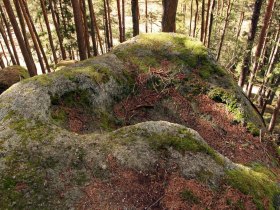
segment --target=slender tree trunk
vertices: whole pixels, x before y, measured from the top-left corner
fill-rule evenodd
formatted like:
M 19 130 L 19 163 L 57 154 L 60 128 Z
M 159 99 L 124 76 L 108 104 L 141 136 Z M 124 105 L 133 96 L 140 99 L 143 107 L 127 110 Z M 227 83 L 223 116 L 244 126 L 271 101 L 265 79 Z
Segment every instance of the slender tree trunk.
M 274 111 L 272 115 L 272 116 L 268 129 L 269 132 L 272 132 L 275 126 L 276 122 L 276 121 L 279 117 L 280 103 L 280 96 L 279 94 L 278 99 L 276 105 L 274 109 Z
M 104 54 L 104 52 L 102 44 L 102 40 L 100 34 L 99 29 L 97 25 L 97 22 L 95 14 L 93 7 L 92 8 L 92 13 L 95 25 L 95 27 L 97 35 L 98 40 L 100 47 L 101 53 Z
M 74 18 L 75 22 L 77 39 L 78 45 L 79 50 L 80 60 L 84 60 L 87 59 L 86 45 L 85 42 L 83 23 L 82 17 L 81 6 L 79 1 L 77 0 L 71 0 L 73 8 Z
M 24 39 L 27 51 L 28 52 L 30 57 L 32 57 L 32 54 L 31 49 L 27 35 L 26 28 L 23 15 L 22 14 L 21 9 L 19 3 L 19 1 L 17 0 L 15 0 L 13 1 L 15 6 L 18 17 L 21 27 L 22 34 Z
M 98 26 L 96 26 L 95 17 L 92 1 L 93 0 L 88 0 L 89 9 L 90 13 L 91 23 L 91 35 L 93 46 L 94 56 L 97 56 L 98 54 L 97 46 L 96 41 L 96 35 L 95 30 L 97 29 L 94 29 Z
M 0 65 L 1 69 L 4 69 L 5 67 L 4 61 L 3 60 L 1 56 L 2 56 L 0 53 Z
M 84 32 L 85 42 L 87 53 L 88 55 L 86 56 L 91 57 L 91 51 L 90 47 L 89 34 L 88 25 L 86 13 L 86 5 L 85 0 L 80 0 L 81 11 L 82 11 L 81 13 L 82 17 L 84 30 L 83 30 Z
M 123 41 L 122 39 L 123 37 L 122 31 L 123 33 L 122 26 L 122 22 L 121 13 L 120 4 L 120 0 L 116 0 L 117 2 L 117 9 L 118 19 L 119 25 L 118 23 L 119 27 L 119 40 L 121 44 Z
M 32 57 L 29 53 L 26 46 L 25 42 L 21 34 L 21 32 L 17 22 L 16 19 L 15 14 L 14 16 L 12 5 L 10 4 L 10 0 L 3 0 L 5 7 L 12 25 L 15 33 L 23 55 L 27 68 L 31 77 L 37 75 L 36 67 L 34 61 Z
M 145 0 L 145 30 L 147 34 L 148 32 L 148 0 Z
M 178 0 L 162 0 L 163 8 L 162 25 L 162 31 L 165 32 L 176 32 L 176 13 L 178 4 Z
M 9 38 L 9 40 L 11 44 L 13 50 L 13 54 L 15 58 L 17 65 L 20 65 L 20 63 L 17 52 L 14 41 L 10 28 L 10 25 L 9 25 L 5 14 L 1 6 L 0 5 L 0 10 L 1 16 L 4 22 L 5 26 L 6 27 Z
M 60 31 L 60 27 L 58 23 L 56 18 L 55 13 L 53 6 L 52 0 L 50 0 L 49 4 L 51 11 L 53 21 L 56 31 L 59 43 L 62 59 L 65 60 L 66 58 L 66 53 L 65 49 L 63 45 L 63 36 L 62 36 Z
M 108 25 L 109 23 L 108 28 L 109 32 L 110 44 L 110 48 L 114 47 L 113 46 L 113 40 L 112 31 L 111 16 L 111 10 L 109 2 L 111 0 L 106 0 L 107 7 L 108 19 Z
M 27 22 L 31 23 L 29 25 L 31 26 L 30 31 L 30 32 L 34 33 L 35 37 L 37 42 L 45 63 L 46 67 L 48 71 L 49 72 L 50 72 L 50 68 L 49 65 L 48 60 L 44 51 L 44 49 L 41 42 L 38 34 L 36 30 L 36 28 L 33 22 L 27 5 L 26 0 L 21 0 L 22 7 L 23 9 L 23 13 L 26 13 L 27 17 L 26 15 L 26 22 Z
M 198 0 L 196 0 L 196 10 L 195 15 L 194 26 L 193 33 L 193 37 L 196 37 L 196 33 L 195 35 L 196 31 L 197 24 L 198 14 Z
M 250 31 L 248 36 L 247 43 L 246 47 L 245 54 L 243 57 L 241 68 L 240 76 L 239 78 L 238 85 L 241 87 L 243 87 L 245 83 L 247 75 L 249 71 L 250 62 L 251 56 L 251 50 L 253 46 L 254 40 L 256 35 L 257 27 L 259 19 L 261 9 L 263 1 L 265 0 L 255 0 L 254 10 L 252 15 Z
M 6 35 L 5 31 L 3 27 L 4 26 L 0 24 L 0 32 L 4 41 L 5 44 L 8 51 L 13 64 L 14 65 L 18 64 L 17 63 L 14 56 L 12 51 L 9 45 L 9 42 Z M 4 50 L 3 51 L 4 53 Z
M 206 18 L 206 22 L 204 31 L 203 44 L 206 45 L 206 41 L 208 32 L 209 18 L 210 14 L 211 2 L 213 1 L 209 0 L 208 0 L 207 9 Z
M 242 26 L 244 19 L 244 11 L 242 11 L 240 17 L 240 19 L 237 32 L 236 39 L 237 41 L 239 39 L 241 31 Z
M 125 25 L 125 0 L 122 0 L 122 21 L 123 25 L 122 23 L 123 31 L 123 33 L 122 31 L 123 36 L 122 40 L 125 41 L 126 40 L 125 31 L 126 30 Z
M 139 35 L 139 7 L 138 0 L 131 0 L 131 8 L 132 12 L 133 26 L 133 36 L 135 36 Z
M 111 44 L 110 41 L 110 36 L 109 27 L 108 18 L 107 5 L 106 1 L 108 0 L 103 0 L 104 10 L 104 24 L 105 38 L 107 46 L 107 50 L 105 51 L 109 51 L 110 49 Z
M 191 0 L 190 14 L 190 18 L 189 31 L 189 36 L 193 35 L 192 34 L 192 23 L 193 9 L 193 0 Z
M 217 62 L 219 60 L 223 44 L 225 36 L 225 35 L 229 21 L 230 14 L 231 12 L 232 4 L 231 0 L 228 1 L 228 6 L 226 15 L 226 19 L 225 20 L 223 29 L 221 39 L 219 45 L 218 52 L 216 58 Z
M 50 45 L 52 52 L 55 64 L 59 63 L 58 62 L 58 61 L 55 48 L 54 45 L 53 39 L 51 31 L 48 17 L 46 9 L 45 2 L 44 0 L 40 0 L 42 12 L 44 17 L 45 24 L 47 29 L 48 36 L 50 44 Z
M 3 55 L 6 61 L 6 64 L 9 65 L 9 62 L 6 54 L 2 43 L 0 39 L 0 44 L 2 52 L 2 55 L 0 52 L 0 57 L 3 58 L 1 56 Z M 3 63 L 4 63 L 4 62 L 3 61 Z
M 204 12 L 205 8 L 205 0 L 202 0 L 202 4 L 201 19 L 201 30 L 200 41 L 203 42 L 204 34 L 204 29 L 205 25 L 204 27 L 205 23 L 204 25 L 205 21 L 205 10 Z
M 209 13 L 209 24 L 207 34 L 208 34 L 207 43 L 207 48 L 211 47 L 210 46 L 211 40 L 212 28 L 214 17 L 214 16 L 215 0 L 212 0 Z
M 41 54 L 37 40 L 29 19 L 27 13 L 21 0 L 18 0 L 23 16 L 24 17 L 30 33 L 34 46 L 35 50 L 37 54 L 38 60 L 40 64 L 43 75 L 44 74 L 46 73 L 44 63 L 42 59 Z
M 254 62 L 252 71 L 250 75 L 250 78 L 248 86 L 247 95 L 250 99 L 253 86 L 253 83 L 257 69 L 258 69 L 259 61 L 259 60 L 263 46 L 265 39 L 265 35 L 266 35 L 269 24 L 272 15 L 273 7 L 274 9 L 275 0 L 269 0 L 266 11 L 265 15 L 264 22 L 261 32 L 255 56 L 255 60 Z

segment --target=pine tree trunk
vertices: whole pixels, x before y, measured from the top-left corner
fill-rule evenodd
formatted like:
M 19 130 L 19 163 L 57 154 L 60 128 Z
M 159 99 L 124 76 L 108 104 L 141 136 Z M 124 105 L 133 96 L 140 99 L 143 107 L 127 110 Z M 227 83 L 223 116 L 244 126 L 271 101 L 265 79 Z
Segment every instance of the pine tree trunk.
M 131 0 L 131 8 L 132 12 L 133 26 L 133 36 L 135 36 L 139 35 L 139 7 L 138 0 Z
M 126 40 L 125 31 L 126 31 L 125 24 L 125 0 L 122 0 L 122 21 L 123 25 L 122 23 L 123 30 L 122 35 L 123 33 L 123 37 L 122 40 L 125 41 Z
M 280 96 L 279 94 L 278 99 L 276 105 L 274 109 L 270 123 L 268 129 L 269 132 L 272 132 L 275 126 L 276 122 L 276 121 L 279 117 L 280 103 Z
M 91 35 L 93 46 L 94 56 L 97 56 L 98 54 L 97 46 L 96 41 L 96 34 L 95 29 L 96 31 L 95 26 L 96 28 L 95 16 L 93 7 L 92 0 L 88 0 L 89 9 L 90 13 L 91 23 Z
M 14 56 L 12 51 L 9 45 L 9 41 L 8 40 L 4 29 L 2 25 L 0 23 L 0 34 L 1 34 L 5 44 L 8 51 L 13 64 L 14 65 L 18 64 L 17 63 Z M 4 53 L 4 50 L 3 51 Z
M 256 52 L 252 72 L 251 72 L 248 86 L 247 93 L 248 99 L 249 97 L 250 99 L 253 86 L 253 82 L 255 77 L 256 72 L 259 66 L 259 60 L 264 43 L 266 34 L 272 14 L 273 8 L 274 8 L 275 0 L 269 0 L 266 11 L 263 25 L 260 36 Z
M 205 10 L 204 12 L 205 8 L 205 0 L 202 0 L 202 4 L 201 19 L 201 28 L 200 41 L 203 42 L 204 34 L 204 29 L 205 25 L 204 27 L 205 23 L 204 25 L 205 21 Z
M 178 0 L 162 0 L 163 8 L 162 25 L 162 31 L 165 32 L 176 32 L 176 13 L 178 4 Z
M 38 43 L 37 41 L 33 30 L 29 19 L 27 13 L 21 0 L 17 0 L 19 3 L 21 10 L 22 13 L 24 18 L 25 18 L 25 21 L 27 24 L 29 31 L 30 34 L 34 45 L 35 50 L 37 54 L 38 60 L 40 64 L 43 75 L 44 74 L 46 73 L 44 63 L 42 59 L 41 54 Z
M 145 30 L 147 34 L 148 32 L 148 0 L 145 0 Z
M 58 62 L 58 61 L 55 49 L 52 35 L 51 31 L 48 17 L 46 9 L 45 2 L 44 0 L 40 0 L 42 12 L 43 14 L 45 23 L 47 30 L 49 40 L 52 52 L 55 64 L 59 63 Z
M 0 66 L 2 70 L 3 68 L 4 70 L 5 66 L 4 62 L 1 56 L 3 55 L 0 55 Z
M 77 0 L 71 0 L 73 8 L 74 18 L 76 29 L 76 31 L 78 46 L 80 58 L 80 60 L 84 60 L 87 59 L 86 45 L 85 43 L 84 30 L 82 16 L 80 2 Z
M 60 27 L 57 21 L 55 13 L 53 6 L 52 0 L 50 0 L 49 3 L 49 4 L 51 11 L 53 21 L 57 35 L 59 43 L 62 59 L 65 60 L 66 58 L 66 53 L 65 49 L 63 45 L 63 37 L 60 32 Z
M 22 52 L 27 68 L 31 77 L 37 75 L 36 67 L 33 59 L 30 55 L 26 47 L 26 45 L 21 33 L 20 29 L 16 20 L 16 18 L 13 12 L 13 9 L 11 3 L 10 5 L 10 0 L 3 0 L 5 7 L 12 25 L 16 36 Z
M 204 30 L 203 44 L 206 46 L 206 41 L 208 33 L 208 29 L 209 21 L 210 17 L 209 19 L 210 14 L 211 2 L 213 1 L 209 0 L 208 0 L 207 9 L 206 18 L 206 22 Z
M 246 47 L 245 54 L 243 57 L 241 68 L 240 76 L 239 78 L 238 85 L 241 87 L 243 87 L 245 83 L 247 75 L 249 71 L 250 62 L 251 56 L 251 50 L 253 46 L 254 40 L 256 35 L 257 27 L 259 19 L 261 9 L 263 1 L 265 0 L 255 0 L 254 10 L 252 15 L 250 31 L 248 36 L 247 43 Z
M 237 41 L 239 39 L 241 31 L 242 26 L 244 19 L 244 11 L 242 11 L 240 17 L 240 19 L 237 32 L 236 39 Z
M 191 0 L 190 14 L 190 18 L 189 29 L 189 36 L 193 35 L 192 34 L 192 23 L 193 9 L 193 0 Z
M 121 44 L 123 42 L 122 37 L 123 37 L 122 32 L 123 32 L 122 29 L 122 22 L 121 13 L 120 4 L 120 0 L 116 0 L 117 2 L 117 7 L 118 21 L 119 25 L 118 23 L 119 29 L 119 40 Z
M 89 34 L 88 25 L 86 13 L 86 5 L 85 0 L 80 0 L 81 11 L 83 12 L 81 12 L 83 23 L 84 31 L 85 43 L 87 51 L 87 56 L 90 57 L 91 57 L 91 51 L 90 47 Z
M 44 49 L 41 42 L 38 34 L 36 30 L 36 28 L 33 22 L 27 5 L 26 0 L 21 0 L 22 7 L 24 12 L 26 13 L 27 17 L 26 21 L 28 21 L 29 22 L 31 27 L 30 32 L 31 30 L 33 34 L 34 32 L 35 37 L 37 42 L 45 63 L 46 67 L 49 73 L 50 71 L 51 73 L 49 65 L 48 60 L 44 51 Z
M 196 10 L 195 15 L 194 26 L 193 33 L 193 37 L 196 37 L 196 33 L 195 35 L 196 31 L 197 24 L 198 14 L 198 0 L 196 0 Z
M 102 41 L 99 30 L 97 23 L 96 17 L 95 14 L 93 7 L 92 8 L 92 15 L 94 20 L 95 26 L 96 31 L 98 40 L 100 47 L 101 53 L 104 54 L 103 46 L 102 45 Z
M 7 66 L 8 64 L 9 66 L 9 62 L 6 54 L 2 43 L 0 39 L 0 44 L 2 52 L 0 53 L 0 57 L 3 56 L 5 58 Z M 2 54 L 1 55 L 1 53 L 2 53 Z M 3 63 L 4 63 L 4 62 L 3 61 Z
M 223 29 L 221 39 L 220 41 L 218 50 L 216 58 L 217 62 L 219 60 L 223 44 L 225 36 L 225 35 L 227 28 L 229 20 L 229 17 L 231 12 L 232 4 L 231 0 L 228 1 L 228 6 L 226 15 L 226 19 L 225 20 Z
M 207 48 L 211 47 L 210 46 L 211 40 L 212 28 L 214 17 L 214 16 L 215 0 L 212 0 L 209 13 L 209 24 L 207 34 L 208 34 L 207 41 Z
M 107 51 L 106 49 L 107 53 L 110 49 L 111 44 L 110 43 L 109 25 L 108 20 L 107 5 L 106 1 L 108 0 L 103 0 L 104 10 L 104 24 L 105 38 L 107 47 Z
M 113 46 L 113 40 L 112 31 L 111 16 L 111 10 L 109 2 L 111 0 L 106 0 L 107 7 L 108 21 L 108 25 L 109 23 L 108 28 L 109 32 L 110 44 L 110 50 Z
M 16 60 L 17 65 L 20 65 L 20 63 L 17 52 L 14 41 L 10 28 L 10 25 L 9 25 L 5 14 L 1 6 L 0 5 L 0 10 L 1 16 L 3 20 L 5 27 L 6 27 L 9 38 L 9 40 L 11 44 L 13 50 L 13 54 Z
M 22 14 L 20 7 L 19 2 L 18 0 L 15 0 L 13 1 L 15 6 L 19 21 L 20 22 L 21 30 L 25 43 L 27 51 L 28 52 L 30 57 L 32 57 L 31 47 L 30 46 L 26 31 L 26 28 L 23 15 Z

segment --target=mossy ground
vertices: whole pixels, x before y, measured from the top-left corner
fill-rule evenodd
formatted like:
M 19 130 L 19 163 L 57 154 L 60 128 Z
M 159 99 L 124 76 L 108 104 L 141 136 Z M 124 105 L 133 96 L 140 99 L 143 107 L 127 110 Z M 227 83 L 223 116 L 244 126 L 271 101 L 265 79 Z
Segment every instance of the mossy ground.
M 242 109 L 241 103 L 239 98 L 238 100 L 237 95 L 233 90 L 228 90 L 223 88 L 217 87 L 215 88 L 214 88 L 208 92 L 208 96 L 215 101 L 219 103 L 223 103 L 227 105 L 226 106 L 229 112 L 231 112 L 234 116 L 236 122 L 246 124 L 248 131 L 253 134 L 251 135 L 258 136 L 259 134 L 259 128 L 252 122 L 250 122 L 248 118 L 244 112 L 246 111 Z
M 267 170 L 264 171 L 264 168 L 257 167 L 255 170 L 242 166 L 241 165 L 238 169 L 232 170 L 227 171 L 227 181 L 230 185 L 244 193 L 253 196 L 254 201 L 256 205 L 257 205 L 259 209 L 264 209 L 268 207 L 268 206 L 264 206 L 264 201 L 268 198 L 269 204 L 269 209 L 274 209 L 273 204 L 274 199 L 276 195 L 280 193 L 280 190 L 275 181 L 275 177 Z

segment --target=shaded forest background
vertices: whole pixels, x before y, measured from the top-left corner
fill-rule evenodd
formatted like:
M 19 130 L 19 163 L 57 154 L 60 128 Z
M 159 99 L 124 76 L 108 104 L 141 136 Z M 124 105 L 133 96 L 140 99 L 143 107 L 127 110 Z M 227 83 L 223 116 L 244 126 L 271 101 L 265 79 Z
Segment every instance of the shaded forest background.
M 232 74 L 236 81 L 244 90 L 248 98 L 252 100 L 268 123 L 268 131 L 280 131 L 279 121 L 280 98 L 279 94 L 280 74 L 279 50 L 280 34 L 280 2 L 275 0 L 148 0 L 38 0 L 0 0 L 0 68 L 3 69 L 8 66 L 17 65 L 26 67 L 31 76 L 53 72 L 62 66 L 109 52 L 113 47 L 126 40 L 141 33 L 148 33 L 161 31 L 182 33 L 199 39 L 209 50 L 215 60 Z

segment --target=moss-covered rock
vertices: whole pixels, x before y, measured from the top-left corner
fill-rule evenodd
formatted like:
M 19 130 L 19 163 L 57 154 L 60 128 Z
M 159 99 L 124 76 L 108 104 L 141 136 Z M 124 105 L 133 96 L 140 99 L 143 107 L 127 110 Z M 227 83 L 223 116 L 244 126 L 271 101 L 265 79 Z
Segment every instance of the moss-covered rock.
M 208 94 L 212 99 L 226 104 L 231 111 L 242 118 L 245 123 L 253 123 L 257 129 L 264 126 L 261 119 L 241 91 L 221 68 L 215 64 L 205 47 L 198 41 L 181 35 L 160 33 L 141 35 L 115 48 L 108 54 L 74 64 L 54 73 L 30 78 L 14 85 L 0 96 L 0 209 L 67 209 L 75 208 L 80 199 L 85 193 L 85 187 L 93 180 L 110 181 L 115 174 L 114 163 L 142 174 L 153 180 L 152 174 L 160 167 L 164 168 L 167 174 L 177 173 L 186 179 L 196 179 L 216 189 L 224 181 L 243 192 L 253 196 L 257 204 L 261 205 L 259 201 L 268 197 L 271 206 L 273 198 L 279 191 L 273 178 L 258 170 L 248 169 L 235 164 L 217 152 L 207 144 L 197 132 L 182 125 L 171 123 L 175 122 L 184 124 L 181 114 L 171 107 L 175 99 L 186 105 L 191 102 L 192 116 L 203 114 L 196 106 L 195 96 Z M 181 195 L 186 199 L 191 196 L 187 191 Z M 242 174 L 242 182 L 246 188 L 242 188 L 239 178 Z M 152 118 L 145 117 L 148 113 Z M 251 183 L 255 178 L 257 183 Z

